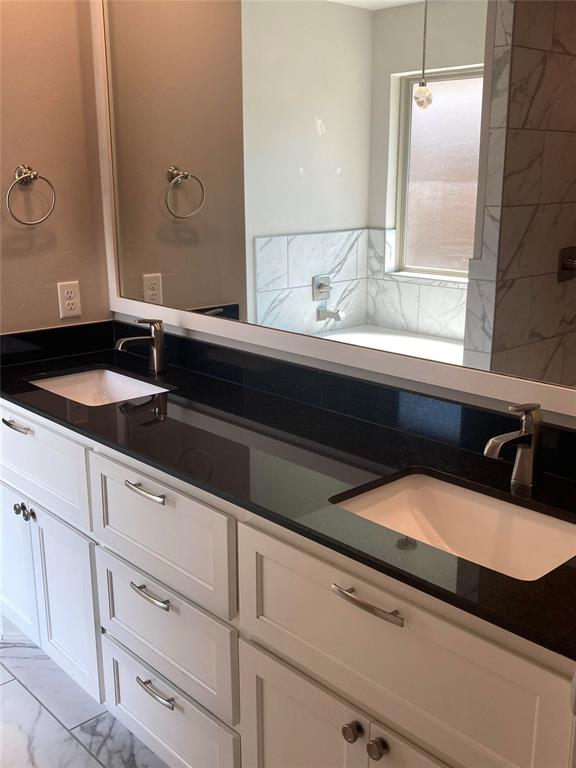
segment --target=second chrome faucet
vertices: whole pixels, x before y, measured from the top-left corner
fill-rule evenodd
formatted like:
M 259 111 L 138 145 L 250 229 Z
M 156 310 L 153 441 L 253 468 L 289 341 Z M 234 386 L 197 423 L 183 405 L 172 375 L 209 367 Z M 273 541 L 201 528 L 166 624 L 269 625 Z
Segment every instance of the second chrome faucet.
M 146 324 L 150 326 L 151 335 L 146 336 L 126 337 L 118 340 L 115 345 L 115 349 L 119 351 L 124 350 L 126 346 L 133 344 L 148 344 L 150 349 L 149 365 L 150 371 L 156 374 L 163 370 L 165 365 L 164 333 L 162 320 L 153 319 L 144 319 L 136 321 L 141 324 Z
M 521 414 L 521 426 L 519 430 L 496 436 L 490 439 L 485 446 L 484 455 L 493 458 L 499 458 L 502 448 L 508 445 L 517 445 L 516 454 L 511 481 L 511 488 L 513 492 L 526 493 L 532 486 L 534 482 L 534 469 L 542 422 L 542 416 L 539 404 L 535 403 L 508 406 L 509 412 Z

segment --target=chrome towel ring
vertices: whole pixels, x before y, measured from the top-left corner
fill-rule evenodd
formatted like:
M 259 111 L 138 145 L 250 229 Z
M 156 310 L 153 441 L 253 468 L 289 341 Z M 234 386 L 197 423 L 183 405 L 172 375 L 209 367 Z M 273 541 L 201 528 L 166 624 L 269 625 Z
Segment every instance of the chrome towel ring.
M 14 180 L 9 187 L 5 199 L 7 209 L 13 218 L 19 223 L 28 226 L 39 224 L 46 220 L 54 210 L 56 202 L 56 193 L 54 187 L 49 179 L 39 173 L 26 164 L 19 164 L 15 170 L 14 175 Z M 42 217 L 36 220 L 31 221 L 27 221 L 20 218 L 15 214 L 11 207 L 10 200 L 11 193 L 17 185 L 27 186 L 39 179 L 43 180 L 49 187 L 52 193 L 52 200 L 48 212 Z
M 178 219 L 187 219 L 192 217 L 200 212 L 204 206 L 206 197 L 206 192 L 205 187 L 201 179 L 197 176 L 181 169 L 172 164 L 168 169 L 167 174 L 167 179 L 170 182 L 166 193 L 165 203 L 168 211 L 172 216 Z M 182 182 L 191 179 L 197 181 L 201 191 L 201 199 L 199 204 L 196 209 L 189 213 L 184 215 L 180 215 L 175 212 L 171 206 L 170 201 L 170 196 L 173 188 Z

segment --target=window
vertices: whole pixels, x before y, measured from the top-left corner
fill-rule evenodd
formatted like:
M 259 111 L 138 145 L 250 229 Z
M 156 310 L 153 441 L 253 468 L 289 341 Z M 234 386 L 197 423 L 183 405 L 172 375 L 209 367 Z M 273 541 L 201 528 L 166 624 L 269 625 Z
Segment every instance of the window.
M 426 109 L 420 109 L 414 103 L 413 94 L 419 83 L 419 78 L 405 78 L 402 90 L 402 126 L 398 202 L 399 268 L 405 270 L 459 274 L 467 274 L 468 260 L 472 257 L 475 225 L 483 78 L 480 70 L 476 69 L 434 76 L 428 79 L 434 102 Z

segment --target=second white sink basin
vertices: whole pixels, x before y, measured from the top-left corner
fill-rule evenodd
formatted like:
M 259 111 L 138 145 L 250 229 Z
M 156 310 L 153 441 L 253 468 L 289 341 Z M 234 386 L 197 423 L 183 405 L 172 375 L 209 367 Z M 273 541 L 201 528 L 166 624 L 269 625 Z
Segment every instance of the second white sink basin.
M 168 391 L 167 389 L 127 376 L 105 369 L 96 369 L 90 371 L 86 371 L 48 378 L 37 379 L 32 381 L 35 386 L 87 406 L 99 406 L 157 394 Z
M 337 503 L 338 506 L 401 534 L 520 580 L 536 580 L 576 555 L 576 525 L 421 474 L 413 474 Z

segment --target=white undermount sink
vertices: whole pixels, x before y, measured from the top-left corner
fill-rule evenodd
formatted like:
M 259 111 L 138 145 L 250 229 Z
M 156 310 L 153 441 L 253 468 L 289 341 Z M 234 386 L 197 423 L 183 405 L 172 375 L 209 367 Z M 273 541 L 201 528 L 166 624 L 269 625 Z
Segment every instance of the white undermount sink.
M 401 534 L 520 580 L 536 580 L 576 555 L 576 525 L 421 474 L 413 474 L 337 503 L 338 506 Z
M 68 374 L 55 377 L 37 379 L 32 381 L 35 386 L 87 406 L 99 406 L 153 395 L 169 391 L 167 389 L 127 376 L 105 369 L 95 369 L 88 371 Z

